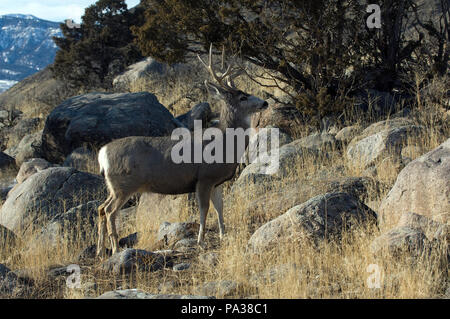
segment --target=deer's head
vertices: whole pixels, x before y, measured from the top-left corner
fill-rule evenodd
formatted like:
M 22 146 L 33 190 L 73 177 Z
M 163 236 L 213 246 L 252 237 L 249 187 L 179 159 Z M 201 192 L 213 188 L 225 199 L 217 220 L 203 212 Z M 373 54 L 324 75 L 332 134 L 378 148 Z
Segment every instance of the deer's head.
M 266 109 L 268 106 L 268 102 L 257 97 L 244 92 L 236 88 L 234 84 L 234 79 L 245 71 L 241 68 L 237 68 L 233 66 L 233 64 L 228 65 L 225 72 L 220 75 L 214 70 L 212 59 L 213 52 L 213 48 L 211 43 L 209 54 L 209 60 L 207 64 L 198 56 L 201 62 L 208 70 L 214 82 L 209 81 L 205 81 L 205 84 L 209 92 L 221 98 L 225 103 L 225 107 L 230 111 L 235 112 L 239 112 L 241 116 L 246 118 L 250 116 L 254 113 L 256 113 Z M 224 69 L 224 51 L 222 54 L 222 69 Z

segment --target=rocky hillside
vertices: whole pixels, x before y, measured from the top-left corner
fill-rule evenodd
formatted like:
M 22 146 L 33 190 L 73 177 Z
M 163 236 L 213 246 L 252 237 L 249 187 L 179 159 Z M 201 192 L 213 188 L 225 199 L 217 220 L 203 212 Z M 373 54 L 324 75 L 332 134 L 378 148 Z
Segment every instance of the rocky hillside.
M 17 82 L 36 72 L 41 70 L 53 62 L 57 48 L 52 39 L 53 36 L 60 36 L 59 23 L 43 20 L 31 15 L 26 15 L 15 14 L 0 16 L 0 93 Z
M 404 95 L 372 89 L 350 101 L 344 115 L 324 117 L 321 125 L 313 126 L 302 121 L 303 115 L 296 106 L 286 102 L 286 93 L 279 89 L 263 87 L 243 75 L 234 82 L 239 89 L 268 102 L 268 107 L 250 118 L 251 125 L 258 130 L 254 141 L 264 128 L 279 129 L 279 145 L 267 143 L 269 154 L 278 154 L 279 170 L 271 170 L 263 163 L 244 163 L 238 167 L 233 178 L 223 184 L 222 202 L 210 206 L 204 246 L 197 246 L 200 216 L 194 193 L 171 195 L 145 193 L 133 195 L 108 222 L 108 227 L 117 228 L 120 250 L 113 254 L 109 240 L 103 257 L 96 256 L 99 235 L 99 209 L 107 196 L 107 186 L 98 166 L 98 150 L 108 142 L 129 136 L 147 136 L 157 142 L 178 128 L 192 128 L 194 120 L 201 120 L 204 127 L 212 127 L 226 120 L 219 112 L 224 106 L 223 100 L 208 95 L 203 82 L 211 77 L 196 58 L 170 66 L 149 58 L 131 66 L 114 80 L 114 88 L 107 92 L 69 91 L 63 82 L 53 79 L 49 66 L 31 75 L 0 95 L 0 298 L 99 298 L 103 299 L 256 298 L 331 299 L 450 298 L 449 265 L 450 257 L 450 100 L 446 93 L 450 85 L 449 75 L 436 78 Z M 178 184 L 181 178 L 162 172 L 163 183 Z M 220 236 L 223 230 L 212 206 L 224 212 L 225 236 Z M 69 285 L 74 265 L 79 285 Z M 255 77 L 259 69 L 249 68 L 248 72 Z M 117 155 L 112 160 L 127 162 Z
M 199 216 L 193 194 L 171 196 L 148 194 L 130 200 L 118 214 L 116 221 L 121 250 L 112 256 L 109 249 L 103 261 L 95 257 L 98 207 L 104 201 L 106 190 L 96 162 L 98 147 L 119 137 L 140 135 L 153 136 L 168 135 L 178 124 L 189 128 L 192 120 L 201 119 L 211 125 L 217 105 L 212 101 L 212 113 L 208 103 L 201 103 L 175 118 L 160 100 L 164 95 L 151 94 L 172 85 L 161 80 L 173 72 L 184 85 L 193 88 L 195 82 L 191 73 L 189 82 L 182 76 L 184 67 L 155 69 L 154 61 L 149 60 L 129 69 L 122 84 L 125 91 L 127 83 L 140 91 L 135 93 L 89 93 L 67 99 L 42 118 L 21 117 L 4 131 L 9 144 L 0 157 L 0 297 L 51 298 L 263 298 L 448 298 L 448 215 L 450 147 L 449 111 L 443 98 L 435 102 L 446 82 L 436 82 L 422 95 L 426 111 L 416 106 L 405 107 L 391 96 L 392 103 L 398 104 L 397 113 L 362 121 L 359 116 L 348 122 L 331 121 L 323 131 L 308 132 L 294 123 L 295 115 L 291 108 L 270 101 L 270 107 L 254 119 L 258 127 L 280 128 L 279 171 L 271 175 L 260 175 L 258 163 L 250 164 L 236 174 L 236 179 L 225 184 L 223 202 L 227 233 L 223 241 L 218 238 L 219 229 L 215 218 L 208 217 L 206 247 L 199 249 L 196 243 Z M 74 289 L 66 285 L 68 265 L 80 265 L 82 286 Z M 368 267 L 375 265 L 383 272 L 378 290 L 367 288 Z M 184 91 L 177 83 L 172 95 L 184 95 Z M 380 92 L 373 91 L 376 100 L 388 98 Z M 257 87 L 246 87 L 246 91 L 257 92 Z

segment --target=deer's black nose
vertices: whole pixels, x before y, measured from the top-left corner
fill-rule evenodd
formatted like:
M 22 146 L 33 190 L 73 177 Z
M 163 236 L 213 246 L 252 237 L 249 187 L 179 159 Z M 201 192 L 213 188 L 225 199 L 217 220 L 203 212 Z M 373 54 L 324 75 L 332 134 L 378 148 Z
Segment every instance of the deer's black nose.
M 267 108 L 269 105 L 267 101 L 266 100 L 263 104 L 263 108 Z

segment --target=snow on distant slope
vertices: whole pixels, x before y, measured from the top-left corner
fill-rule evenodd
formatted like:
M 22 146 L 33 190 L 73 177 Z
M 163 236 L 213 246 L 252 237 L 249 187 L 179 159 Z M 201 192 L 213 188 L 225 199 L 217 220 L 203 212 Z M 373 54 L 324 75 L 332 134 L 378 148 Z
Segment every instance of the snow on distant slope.
M 61 32 L 59 27 L 59 23 L 43 20 L 31 15 L 15 14 L 9 14 L 7 15 L 0 15 L 0 93 L 12 85 L 32 74 L 41 70 L 53 62 L 57 48 L 52 39 L 53 36 L 61 36 Z
M 0 80 L 0 93 L 4 92 L 5 91 L 18 82 L 16 81 Z

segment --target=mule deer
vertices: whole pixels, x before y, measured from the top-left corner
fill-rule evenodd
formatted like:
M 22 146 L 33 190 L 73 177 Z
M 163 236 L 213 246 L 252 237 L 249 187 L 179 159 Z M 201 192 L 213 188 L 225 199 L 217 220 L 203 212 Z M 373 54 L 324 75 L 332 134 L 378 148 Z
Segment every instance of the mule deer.
M 118 238 L 115 222 L 116 214 L 129 197 L 138 192 L 144 192 L 175 195 L 195 192 L 200 212 L 200 227 L 198 237 L 198 244 L 203 245 L 206 218 L 211 200 L 217 213 L 221 239 L 224 234 L 222 191 L 221 184 L 233 177 L 242 154 L 237 153 L 236 147 L 227 150 L 225 145 L 223 151 L 223 156 L 230 152 L 234 152 L 234 161 L 206 163 L 206 162 L 175 163 L 171 157 L 171 151 L 177 142 L 172 140 L 170 136 L 164 137 L 128 137 L 116 140 L 101 148 L 98 159 L 101 171 L 105 178 L 110 197 L 98 208 L 99 215 L 97 255 L 102 256 L 105 251 L 106 229 L 110 238 L 113 254 L 118 250 Z M 211 45 L 208 65 L 198 56 L 216 83 L 204 82 L 209 91 L 215 93 L 225 102 L 221 110 L 219 128 L 225 141 L 228 128 L 240 128 L 247 130 L 250 126 L 250 117 L 253 113 L 261 111 L 269 107 L 267 102 L 236 89 L 232 80 L 241 72 L 230 64 L 223 74 L 218 75 L 213 67 Z M 248 144 L 248 139 L 245 139 L 245 148 Z M 222 54 L 222 68 L 224 58 Z

